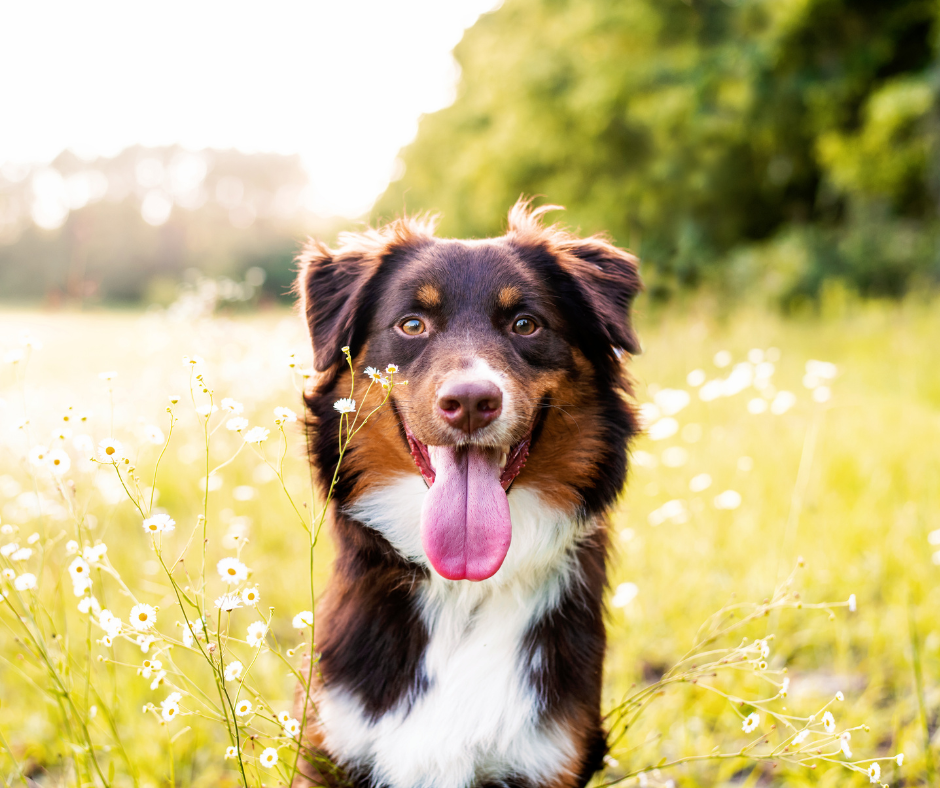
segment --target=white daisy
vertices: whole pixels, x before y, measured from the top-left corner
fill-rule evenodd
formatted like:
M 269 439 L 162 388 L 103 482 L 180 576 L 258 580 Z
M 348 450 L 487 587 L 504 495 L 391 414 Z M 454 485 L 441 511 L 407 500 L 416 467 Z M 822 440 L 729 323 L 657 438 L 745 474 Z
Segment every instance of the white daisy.
M 313 625 L 313 613 L 310 611 L 303 611 L 295 616 L 292 623 L 294 628 L 301 629 Z
M 241 602 L 240 597 L 236 594 L 224 594 L 214 601 L 216 608 L 225 612 L 230 612 L 241 607 Z
M 38 542 L 41 538 L 39 533 L 35 532 L 26 540 L 28 544 L 32 545 Z
M 25 573 L 15 578 L 14 583 L 14 588 L 19 591 L 31 590 L 36 588 L 37 584 L 35 575 L 30 573 Z
M 146 532 L 153 534 L 164 532 L 168 532 L 174 530 L 176 523 L 174 519 L 167 514 L 160 514 L 154 515 L 144 520 L 143 527 Z
M 225 760 L 231 759 L 235 759 L 237 756 L 237 750 L 235 746 L 227 746 L 224 756 Z
M 808 737 L 809 733 L 809 729 L 804 729 L 797 733 L 793 739 L 792 743 L 795 745 L 799 745 Z
M 291 714 L 287 711 L 282 711 L 276 714 L 276 718 L 279 724 L 284 725 L 291 719 Z
M 844 695 L 841 690 L 837 692 L 835 696 L 837 701 L 844 701 Z
M 115 371 L 108 371 L 99 373 L 98 377 L 102 380 L 107 381 L 111 381 L 115 379 L 119 374 Z
M 90 613 L 99 614 L 101 610 L 98 600 L 93 596 L 86 596 L 78 604 L 78 609 L 81 613 L 86 614 Z
M 73 594 L 77 597 L 83 597 L 92 587 L 92 581 L 90 577 L 78 577 L 73 579 Z
M 176 717 L 179 712 L 179 706 L 177 702 L 171 702 L 168 700 L 164 700 L 161 704 L 161 717 L 165 722 L 169 722 Z
M 247 700 L 242 700 L 237 703 L 235 708 L 235 712 L 237 716 L 246 716 L 251 713 L 252 709 L 252 703 Z
M 166 674 L 166 670 L 160 670 L 156 675 L 150 685 L 150 690 L 156 690 L 164 682 Z
M 244 409 L 243 405 L 232 398 L 228 397 L 222 399 L 221 404 L 222 409 L 236 415 L 240 415 Z
M 790 677 L 784 677 L 780 691 L 781 696 L 786 697 L 788 690 L 790 682 Z
M 268 747 L 263 751 L 259 759 L 262 766 L 269 768 L 273 767 L 278 761 L 278 757 L 276 749 Z
M 243 668 L 242 662 L 237 661 L 233 661 L 226 666 L 224 672 L 224 677 L 226 681 L 232 681 L 240 678 Z
M 240 417 L 230 418 L 226 423 L 226 429 L 236 432 L 240 432 L 247 428 L 250 422 L 246 418 Z
M 46 446 L 38 445 L 31 449 L 28 456 L 30 463 L 37 467 L 42 467 L 50 450 Z
M 108 550 L 107 545 L 103 543 L 99 543 L 93 546 L 86 546 L 83 551 L 82 556 L 89 564 L 94 564 L 99 563 Z
M 374 381 L 380 376 L 380 372 L 375 368 L 371 366 L 367 366 L 364 371 L 367 376 Z
M 223 581 L 228 584 L 237 584 L 247 579 L 248 575 L 248 568 L 240 561 L 236 558 L 232 557 L 227 557 L 220 560 L 217 564 L 217 570 Z
M 283 407 L 278 407 L 274 409 L 275 418 L 280 422 L 287 423 L 292 423 L 297 421 L 297 414 L 289 408 Z
M 143 653 L 148 653 L 150 647 L 153 642 L 155 642 L 155 637 L 148 635 L 139 635 L 136 640 L 137 645 L 138 645 Z
M 195 366 L 204 364 L 204 360 L 201 356 L 197 355 L 190 356 L 184 356 L 182 360 L 183 365 L 190 365 Z
M 218 406 L 206 404 L 206 405 L 197 406 L 196 409 L 197 414 L 203 417 L 208 417 L 218 412 Z
M 904 758 L 904 754 L 902 753 L 898 753 L 895 758 L 896 762 L 899 767 L 903 765 Z
M 258 603 L 260 596 L 258 586 L 244 589 L 241 593 L 241 600 L 246 606 L 253 607 Z
M 10 556 L 11 561 L 27 561 L 31 556 L 33 552 L 31 548 L 25 547 L 19 549 Z
M 74 583 L 77 579 L 87 579 L 89 575 L 89 564 L 81 557 L 76 557 L 71 563 L 68 568 L 69 573 Z
M 0 556 L 9 557 L 15 552 L 20 549 L 18 543 L 11 543 L 13 542 L 7 544 L 0 547 Z
M 851 732 L 845 731 L 840 736 L 840 748 L 846 758 L 852 758 L 852 753 L 849 744 L 851 737 Z
M 283 730 L 285 735 L 291 738 L 296 738 L 300 732 L 300 723 L 295 719 L 291 718 L 283 723 Z
M 2 577 L 6 580 L 11 581 L 15 578 L 16 574 L 14 570 L 10 568 L 4 568 L 2 572 Z
M 97 455 L 99 461 L 105 463 L 117 463 L 123 456 L 123 447 L 118 441 L 109 438 L 101 441 L 98 446 Z
M 354 413 L 356 410 L 356 403 L 354 399 L 348 398 L 341 398 L 335 402 L 333 407 L 341 414 L 345 414 Z
M 760 724 L 760 715 L 756 712 L 752 712 L 743 720 L 742 728 L 745 733 L 750 733 Z
M 386 368 L 386 373 L 391 374 L 396 374 L 399 370 L 398 366 L 394 364 L 389 364 Z
M 139 630 L 143 630 L 148 629 L 154 626 L 156 622 L 156 611 L 151 605 L 145 604 L 137 604 L 131 609 L 129 619 L 132 626 Z
M 69 456 L 63 449 L 55 449 L 50 451 L 46 458 L 46 466 L 56 475 L 61 475 L 67 472 L 72 464 Z
M 871 784 L 876 784 L 880 781 L 881 773 L 881 769 L 879 764 L 876 762 L 871 764 L 868 770 L 869 779 Z
M 254 427 L 244 433 L 243 437 L 246 443 L 260 444 L 266 440 L 271 432 L 268 429 L 260 427 Z
M 254 647 L 257 647 L 263 644 L 265 636 L 267 632 L 267 626 L 264 622 L 258 621 L 259 622 L 254 622 L 248 626 L 247 640 L 248 644 Z
M 831 712 L 826 711 L 823 717 L 822 722 L 826 733 L 831 734 L 834 732 L 836 726 L 834 718 Z

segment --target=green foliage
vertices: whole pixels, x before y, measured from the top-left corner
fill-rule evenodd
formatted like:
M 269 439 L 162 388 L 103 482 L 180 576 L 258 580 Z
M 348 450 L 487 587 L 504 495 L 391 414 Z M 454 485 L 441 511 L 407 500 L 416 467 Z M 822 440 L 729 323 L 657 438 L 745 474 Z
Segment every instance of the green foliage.
M 817 295 L 824 280 L 840 277 L 863 293 L 900 293 L 913 284 L 940 279 L 935 247 L 937 202 L 936 5 L 924 0 L 756 0 L 683 2 L 675 0 L 508 0 L 502 8 L 481 18 L 454 51 L 463 73 L 455 104 L 423 119 L 416 141 L 402 152 L 406 172 L 377 203 L 376 216 L 387 218 L 404 210 L 440 210 L 443 231 L 457 236 L 498 234 L 507 208 L 521 193 L 541 195 L 568 208 L 565 220 L 586 232 L 607 231 L 645 258 L 647 281 L 655 295 L 709 282 L 746 288 L 761 286 L 778 299 Z M 780 261 L 784 248 L 796 254 Z

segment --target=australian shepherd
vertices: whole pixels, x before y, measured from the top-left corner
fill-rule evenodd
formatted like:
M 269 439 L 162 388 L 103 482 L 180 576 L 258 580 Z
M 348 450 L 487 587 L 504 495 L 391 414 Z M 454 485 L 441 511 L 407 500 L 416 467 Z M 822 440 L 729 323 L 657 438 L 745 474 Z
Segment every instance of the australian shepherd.
M 606 518 L 626 479 L 628 442 L 638 429 L 624 362 L 639 349 L 628 315 L 640 285 L 636 259 L 601 237 L 581 238 L 542 221 L 546 210 L 521 202 L 511 210 L 505 236 L 471 241 L 436 238 L 431 221 L 403 219 L 376 230 L 341 236 L 338 250 L 313 242 L 302 252 L 298 287 L 313 346 L 316 376 L 306 398 L 312 433 L 310 449 L 319 486 L 329 488 L 339 457 L 337 399 L 351 395 L 347 350 L 357 371 L 353 396 L 368 412 L 385 395 L 380 385 L 363 401 L 369 380 L 360 370 L 398 365 L 390 403 L 370 419 L 343 457 L 330 514 L 336 556 L 332 579 L 316 615 L 314 686 L 298 690 L 298 719 L 307 703 L 305 782 L 381 788 L 583 787 L 602 764 L 607 745 L 600 710 L 605 637 Z

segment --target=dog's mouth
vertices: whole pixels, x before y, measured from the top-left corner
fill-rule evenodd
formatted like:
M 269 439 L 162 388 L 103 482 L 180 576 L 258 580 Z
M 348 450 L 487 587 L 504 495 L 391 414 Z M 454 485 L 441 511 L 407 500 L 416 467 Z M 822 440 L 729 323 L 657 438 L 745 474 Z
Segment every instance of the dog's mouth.
M 507 493 L 513 481 L 525 466 L 532 440 L 533 431 L 531 427 L 523 439 L 511 446 L 487 447 L 470 444 L 462 446 L 429 446 L 419 441 L 403 421 L 403 425 L 413 459 L 429 488 L 422 507 L 421 522 L 422 544 L 430 563 L 441 576 L 453 580 L 467 579 L 478 581 L 491 577 L 499 570 L 508 551 L 512 532 Z

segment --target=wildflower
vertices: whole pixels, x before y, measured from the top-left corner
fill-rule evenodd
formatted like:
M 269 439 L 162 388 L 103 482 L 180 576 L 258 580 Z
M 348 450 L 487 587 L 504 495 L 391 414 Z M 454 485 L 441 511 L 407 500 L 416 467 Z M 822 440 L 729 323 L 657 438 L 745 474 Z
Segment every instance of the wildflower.
M 769 646 L 766 640 L 759 641 L 761 657 L 766 659 L 769 656 L 770 650 Z
M 712 482 L 712 478 L 708 473 L 703 473 L 697 475 L 690 480 L 689 485 L 690 492 L 701 492 L 711 486 Z
M 275 716 L 279 724 L 284 725 L 291 719 L 291 714 L 287 711 L 281 711 Z
M 150 690 L 155 690 L 164 682 L 166 674 L 166 670 L 160 670 L 156 675 L 150 685 Z
M 14 588 L 19 591 L 31 590 L 36 588 L 37 584 L 35 575 L 30 573 L 25 573 L 15 578 L 14 583 Z
M 0 527 L 0 534 L 7 535 L 13 534 L 15 531 L 15 527 L 9 524 L 5 524 Z M 940 534 L 940 530 L 938 530 L 937 533 Z
M 156 611 L 151 605 L 145 604 L 137 604 L 130 610 L 130 623 L 138 630 L 150 629 L 156 623 Z
M 254 427 L 244 433 L 243 437 L 246 443 L 262 444 L 268 437 L 270 432 L 268 429 L 260 427 Z
M 185 629 L 182 638 L 183 645 L 187 648 L 192 648 L 195 639 L 193 633 L 189 629 Z
M 69 455 L 61 449 L 54 449 L 47 454 L 46 463 L 47 467 L 56 475 L 61 475 L 67 472 L 71 465 L 71 461 Z
M 33 553 L 32 549 L 27 547 L 23 547 L 18 550 L 11 555 L 10 558 L 13 561 L 25 561 L 29 559 Z
M 399 370 L 398 366 L 394 364 L 389 364 L 386 368 L 386 373 L 391 374 L 396 374 Z
M 99 373 L 98 377 L 102 380 L 107 381 L 111 381 L 117 377 L 118 373 L 115 371 L 108 371 Z
M 224 594 L 214 601 L 216 608 L 225 612 L 230 612 L 241 607 L 241 600 L 237 594 Z
M 138 671 L 143 678 L 148 679 L 153 675 L 162 669 L 162 662 L 158 660 L 148 660 L 143 661 L 142 666 Z
M 760 715 L 756 712 L 752 712 L 743 720 L 742 728 L 745 733 L 750 733 L 760 724 Z
M 371 366 L 367 366 L 364 371 L 364 372 L 370 379 L 374 381 L 380 376 L 380 372 L 375 368 Z
M 2 574 L 3 578 L 6 580 L 13 580 L 15 577 L 15 571 L 10 568 L 4 568 Z
M 236 417 L 229 419 L 226 423 L 226 429 L 236 432 L 240 432 L 247 428 L 250 422 L 244 417 Z
M 292 423 L 297 421 L 297 414 L 289 408 L 283 407 L 278 407 L 274 409 L 274 413 L 276 420 L 280 423 Z
M 73 594 L 77 597 L 83 597 L 92 587 L 92 581 L 90 577 L 78 577 L 73 579 Z
M 844 701 L 844 696 L 842 692 L 843 691 L 838 691 L 835 696 L 837 701 Z
M 881 771 L 880 766 L 877 762 L 870 764 L 868 771 L 869 780 L 871 784 L 876 784 L 880 781 Z
M 848 599 L 848 607 L 850 612 L 855 613 L 857 609 L 856 595 L 853 592 Z
M 228 584 L 236 584 L 248 578 L 248 568 L 240 561 L 233 557 L 227 557 L 220 560 L 217 564 L 217 570 L 223 581 Z
M 344 414 L 354 413 L 356 410 L 356 403 L 354 399 L 348 398 L 341 398 L 334 403 L 334 407 L 339 413 Z
M 123 448 L 118 441 L 109 438 L 101 441 L 98 446 L 97 453 L 99 461 L 106 463 L 117 463 L 123 456 Z
M 852 758 L 852 753 L 849 744 L 851 737 L 851 732 L 845 731 L 840 736 L 840 748 L 846 758 Z
M 291 738 L 294 738 L 298 736 L 300 732 L 300 723 L 295 719 L 291 718 L 283 723 L 283 730 L 285 735 Z
M 310 611 L 303 611 L 295 616 L 292 623 L 293 627 L 298 629 L 302 629 L 313 624 L 313 613 Z
M 834 718 L 831 712 L 827 711 L 824 715 L 822 720 L 824 728 L 826 733 L 831 734 L 834 732 L 836 726 Z
M 154 636 L 144 635 L 139 635 L 136 640 L 136 643 L 140 648 L 143 653 L 147 654 L 151 645 L 155 640 Z
M 786 697 L 788 690 L 790 682 L 789 677 L 784 677 L 782 685 L 780 691 L 781 696 Z
M 204 364 L 204 360 L 201 356 L 195 355 L 191 357 L 187 355 L 183 357 L 182 361 L 184 365 L 192 365 L 193 367 Z
M 98 625 L 112 638 L 120 634 L 122 627 L 121 619 L 116 617 L 107 609 L 102 609 L 99 614 Z
M 741 495 L 737 491 L 731 490 L 726 490 L 715 497 L 714 502 L 715 509 L 728 510 L 732 510 L 736 509 L 741 505 L 742 499 Z
M 237 758 L 237 748 L 234 746 L 227 746 L 224 756 L 225 760 Z
M 248 626 L 247 643 L 254 647 L 262 646 L 267 630 L 267 624 L 260 622 L 254 622 Z
M 45 464 L 46 457 L 49 451 L 47 447 L 41 445 L 37 445 L 31 449 L 28 456 L 30 463 L 37 467 L 41 467 Z
M 208 417 L 218 412 L 218 406 L 212 405 L 207 404 L 196 407 L 196 413 L 203 417 Z
M 232 681 L 240 678 L 243 668 L 242 662 L 237 661 L 233 661 L 226 666 L 224 672 L 224 677 L 226 681 Z
M 161 702 L 161 717 L 166 722 L 171 722 L 179 712 L 179 706 L 177 701 L 171 701 L 169 698 Z
M 78 609 L 81 613 L 86 614 L 92 612 L 97 615 L 101 610 L 98 600 L 93 596 L 85 596 L 78 604 Z
M 895 758 L 896 762 L 899 767 L 903 765 L 904 755 L 903 753 L 898 753 Z
M 244 589 L 241 594 L 241 601 L 247 606 L 254 607 L 259 600 L 260 596 L 258 586 Z
M 97 715 L 98 709 L 96 705 L 91 705 L 88 710 L 90 719 L 94 719 Z
M 89 564 L 81 557 L 76 557 L 71 563 L 68 568 L 69 573 L 73 581 L 74 582 L 80 579 L 82 580 L 87 579 L 89 572 Z
M 176 522 L 167 514 L 157 514 L 144 520 L 143 525 L 144 530 L 152 534 L 171 531 L 174 530 Z
M 4 357 L 4 362 L 11 364 L 17 364 L 25 358 L 25 353 L 20 349 L 14 349 L 7 352 Z
M 269 747 L 263 751 L 260 757 L 260 761 L 261 765 L 271 769 L 278 761 L 278 757 L 276 749 Z
M 112 646 L 113 640 L 110 635 L 105 635 L 97 642 L 103 646 L 108 647 Z
M 228 397 L 222 399 L 221 404 L 222 409 L 230 412 L 236 415 L 240 415 L 244 409 L 243 405 L 232 398 Z
M 100 562 L 103 557 L 107 552 L 107 545 L 103 543 L 99 543 L 93 546 L 86 546 L 83 551 L 83 558 L 90 564 L 95 564 Z
M 237 716 L 245 716 L 251 713 L 252 709 L 252 705 L 250 701 L 246 700 L 242 700 L 238 702 L 235 708 L 235 712 Z
M 19 550 L 19 545 L 11 542 L 7 544 L 0 547 L 0 556 L 6 557 L 10 557 L 13 553 Z
M 149 425 L 144 428 L 144 436 L 147 441 L 155 445 L 159 445 L 163 443 L 165 439 L 163 432 L 156 425 Z

